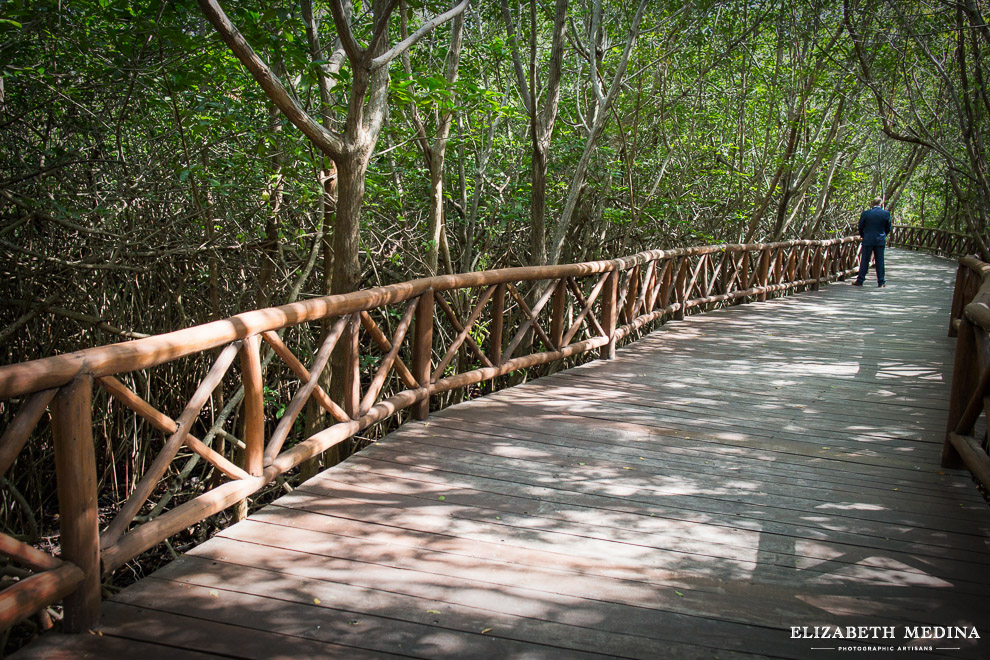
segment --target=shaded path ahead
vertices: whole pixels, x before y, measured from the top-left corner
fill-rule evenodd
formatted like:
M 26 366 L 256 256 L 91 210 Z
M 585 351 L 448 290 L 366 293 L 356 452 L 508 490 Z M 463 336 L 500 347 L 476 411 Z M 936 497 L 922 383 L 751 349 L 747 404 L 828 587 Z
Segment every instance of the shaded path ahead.
M 846 646 L 903 646 L 906 626 L 979 626 L 979 636 L 989 638 L 990 511 L 967 474 L 938 467 L 954 341 L 946 337 L 954 267 L 944 259 L 891 250 L 886 289 L 835 284 L 815 293 L 726 309 L 671 324 L 619 352 L 616 360 L 590 364 L 455 407 L 400 430 L 106 602 L 102 636 L 52 637 L 30 646 L 19 657 L 129 656 L 142 658 L 488 657 L 789 658 L 874 657 L 838 650 Z M 880 640 L 792 639 L 792 626 L 876 626 Z M 990 655 L 988 640 L 941 639 L 925 657 L 978 658 Z M 896 639 L 882 638 L 891 625 Z

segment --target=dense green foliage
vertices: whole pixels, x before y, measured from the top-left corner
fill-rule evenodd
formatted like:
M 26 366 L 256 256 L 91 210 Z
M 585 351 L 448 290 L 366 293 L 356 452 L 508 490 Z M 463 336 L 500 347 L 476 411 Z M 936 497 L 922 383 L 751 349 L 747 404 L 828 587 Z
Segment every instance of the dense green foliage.
M 3 284 L 0 340 L 8 362 L 140 333 L 151 334 L 303 295 L 329 292 L 333 200 L 324 200 L 321 175 L 330 164 L 273 106 L 197 9 L 184 3 L 5 2 L 0 22 L 3 86 L 0 209 Z M 975 2 L 967 9 L 939 3 L 879 3 L 842 10 L 829 3 L 653 2 L 648 7 L 577 197 L 560 260 L 574 261 L 687 243 L 821 236 L 843 228 L 874 193 L 890 198 L 898 220 L 983 232 L 987 206 L 985 154 L 987 103 L 981 51 L 990 45 Z M 516 3 L 508 3 L 517 41 L 510 41 L 498 3 L 477 3 L 466 11 L 457 82 L 443 76 L 452 23 L 442 24 L 391 65 L 387 118 L 367 172 L 361 229 L 363 285 L 404 280 L 425 273 L 429 251 L 441 251 L 440 269 L 468 270 L 529 263 L 531 190 L 529 120 L 513 73 L 513 42 L 528 78 L 532 54 L 539 98 L 552 36 L 552 3 Z M 548 153 L 546 234 L 553 233 L 599 105 L 589 75 L 588 45 L 594 43 L 598 78 L 606 88 L 612 81 L 636 7 L 607 2 L 597 36 L 589 36 L 594 4 L 583 0 L 569 5 L 559 110 Z M 315 60 L 300 5 L 276 2 L 263 9 L 229 6 L 232 21 L 308 112 L 334 129 L 342 120 L 352 73 L 347 62 L 327 74 L 335 30 L 327 8 L 317 3 L 314 13 L 325 55 Z M 411 117 L 416 113 L 429 138 L 443 112 L 454 113 L 444 170 L 444 226 L 440 247 L 426 233 L 430 175 Z M 406 9 L 410 31 L 448 6 L 440 2 L 410 2 Z M 352 19 L 357 40 L 368 38 L 370 6 L 357 2 Z M 330 82 L 325 104 L 318 88 L 320 69 Z M 401 23 L 395 15 L 390 28 L 397 38 Z
M 879 0 L 872 2 L 729 0 L 602 2 L 598 0 L 475 0 L 459 18 L 440 22 L 402 53 L 386 54 L 457 3 L 437 0 L 318 0 L 224 3 L 228 17 L 258 58 L 223 41 L 209 2 L 102 0 L 0 0 L 0 364 L 186 327 L 250 309 L 431 274 L 614 257 L 649 249 L 693 244 L 825 237 L 846 231 L 874 195 L 884 196 L 897 221 L 964 231 L 982 242 L 990 216 L 990 187 L 986 156 L 990 107 L 984 61 L 990 38 L 981 2 Z M 163 440 L 98 394 L 95 405 L 102 514 L 119 507 Z M 0 487 L 1 526 L 29 541 L 56 543 L 50 441 L 30 442 Z M 181 410 L 209 363 L 202 357 L 130 375 L 129 386 L 164 411 Z M 197 422 L 197 433 L 233 458 L 240 392 L 225 383 Z M 190 456 L 168 472 L 168 483 L 141 514 L 152 517 L 220 477 Z M 275 360 L 265 381 L 269 423 L 283 414 L 292 375 Z M 299 357 L 310 362 L 322 328 L 316 323 L 293 331 Z M 327 425 L 314 405 L 298 421 L 300 435 Z M 204 538 L 223 520 L 188 529 L 175 547 Z M 382 326 L 397 322 L 400 310 L 375 311 Z M 361 365 L 366 374 L 378 358 L 362 346 Z M 376 24 L 384 27 L 381 40 L 365 53 Z M 15 407 L 0 401 L 0 422 L 9 420 Z M 388 60 L 373 71 L 364 55 Z M 280 98 L 274 77 L 289 91 Z

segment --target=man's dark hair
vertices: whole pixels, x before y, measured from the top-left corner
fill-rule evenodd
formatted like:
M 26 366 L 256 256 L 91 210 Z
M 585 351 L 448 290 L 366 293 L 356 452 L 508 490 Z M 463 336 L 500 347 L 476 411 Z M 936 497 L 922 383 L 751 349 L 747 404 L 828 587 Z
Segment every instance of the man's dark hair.
M 875 206 L 881 206 L 883 201 L 883 199 L 882 198 L 878 196 L 873 199 L 872 205 Z

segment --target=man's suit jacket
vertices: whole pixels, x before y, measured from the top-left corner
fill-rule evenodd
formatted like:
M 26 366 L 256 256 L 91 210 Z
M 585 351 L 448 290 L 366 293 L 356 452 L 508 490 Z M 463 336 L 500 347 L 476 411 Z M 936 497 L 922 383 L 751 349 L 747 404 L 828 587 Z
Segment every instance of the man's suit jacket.
M 875 206 L 862 212 L 858 224 L 859 234 L 863 239 L 863 246 L 885 246 L 886 235 L 890 233 L 892 229 L 891 215 L 888 211 L 879 206 Z

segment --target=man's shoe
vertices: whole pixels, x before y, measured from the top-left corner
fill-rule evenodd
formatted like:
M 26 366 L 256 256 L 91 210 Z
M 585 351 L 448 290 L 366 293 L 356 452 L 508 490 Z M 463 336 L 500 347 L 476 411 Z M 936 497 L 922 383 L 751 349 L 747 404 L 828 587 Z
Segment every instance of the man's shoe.
M 878 284 L 878 288 L 885 288 L 885 283 L 881 284 Z
M 851 284 L 854 286 L 863 286 L 863 283 L 859 281 L 855 281 Z

